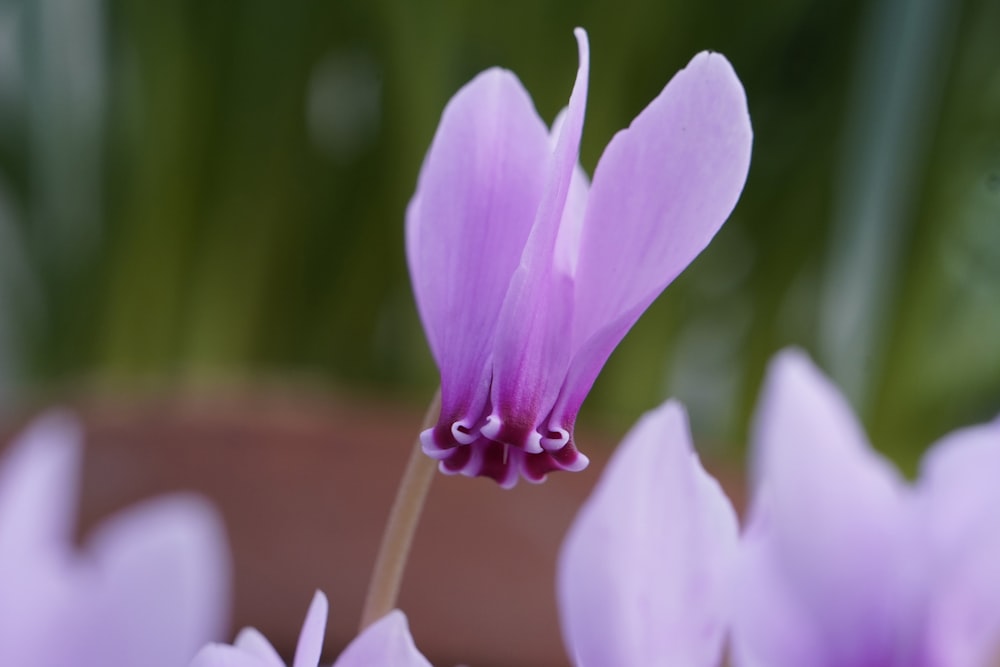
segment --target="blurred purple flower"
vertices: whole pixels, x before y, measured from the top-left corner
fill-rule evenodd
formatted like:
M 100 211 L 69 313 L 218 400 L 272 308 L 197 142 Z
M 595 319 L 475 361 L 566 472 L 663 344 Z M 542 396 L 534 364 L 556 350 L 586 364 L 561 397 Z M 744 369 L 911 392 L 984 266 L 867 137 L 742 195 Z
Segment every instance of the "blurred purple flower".
M 988 667 L 995 664 L 1000 646 L 1000 421 L 950 433 L 925 455 L 918 483 L 909 486 L 871 447 L 845 399 L 802 353 L 784 352 L 772 362 L 755 425 L 755 492 L 736 580 L 739 592 L 734 619 L 733 648 L 735 663 L 741 667 Z
M 228 553 L 221 521 L 212 508 L 196 497 L 177 495 L 148 501 L 124 510 L 98 527 L 88 538 L 81 552 L 73 544 L 81 451 L 79 426 L 65 415 L 49 414 L 35 421 L 0 459 L 0 665 L 23 667 L 184 667 L 201 645 L 220 635 L 226 624 L 229 574 Z
M 405 615 L 398 610 L 394 610 L 361 633 L 344 651 L 333 667 L 430 667 L 430 663 L 417 650 L 410 634 Z M 285 663 L 264 636 L 254 629 L 246 628 L 240 632 L 233 646 L 214 644 L 202 648 L 189 667 L 285 667 Z M 318 591 L 313 599 L 300 635 L 292 667 L 317 667 L 320 659 L 328 611 L 327 598 Z
M 549 131 L 517 77 L 497 67 L 479 74 L 449 101 L 423 165 L 415 194 L 407 210 L 406 247 L 416 301 L 441 377 L 441 411 L 437 426 L 421 435 L 425 452 L 439 460 L 442 472 L 490 477 L 509 488 L 522 476 L 537 483 L 553 470 L 581 470 L 588 462 L 573 444 L 572 431 L 579 408 L 608 357 L 642 312 L 709 242 L 735 206 L 748 172 L 752 136 L 744 90 L 728 61 L 717 53 L 699 53 L 603 152 L 591 186 L 577 161 L 588 86 L 589 48 L 585 31 L 577 29 L 580 65 L 569 103 Z
M 580 667 L 624 667 L 656 665 L 676 665 L 686 667 L 715 667 L 720 661 L 730 610 L 729 585 L 738 545 L 738 526 L 734 510 L 716 481 L 703 470 L 691 445 L 686 416 L 678 403 L 670 402 L 643 417 L 614 453 L 595 490 L 578 515 L 564 543 L 558 570 L 558 599 L 567 651 Z

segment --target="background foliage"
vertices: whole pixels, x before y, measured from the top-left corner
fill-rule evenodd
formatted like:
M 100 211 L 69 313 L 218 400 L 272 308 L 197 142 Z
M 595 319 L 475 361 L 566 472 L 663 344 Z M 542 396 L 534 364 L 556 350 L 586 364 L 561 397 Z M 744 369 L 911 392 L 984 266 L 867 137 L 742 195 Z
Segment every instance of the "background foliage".
M 583 419 L 620 429 L 667 394 L 687 402 L 696 429 L 707 442 L 742 442 L 764 365 L 771 354 L 788 343 L 803 346 L 849 391 L 880 445 L 907 459 L 950 427 L 995 416 L 1000 408 L 1000 44 L 1000 4 L 993 0 L 850 0 L 843 2 L 526 2 L 287 0 L 0 0 L 0 373 L 9 404 L 72 379 L 94 378 L 120 389 L 303 377 L 360 391 L 423 401 L 437 380 L 410 297 L 402 249 L 402 215 L 442 107 L 459 86 L 485 67 L 501 64 L 519 74 L 547 120 L 566 102 L 575 70 L 574 25 L 588 28 L 593 49 L 592 82 L 581 162 L 591 172 L 604 146 L 699 49 L 725 52 L 745 83 L 755 130 L 754 158 L 743 200 L 715 242 L 647 314 L 614 356 L 588 402 Z

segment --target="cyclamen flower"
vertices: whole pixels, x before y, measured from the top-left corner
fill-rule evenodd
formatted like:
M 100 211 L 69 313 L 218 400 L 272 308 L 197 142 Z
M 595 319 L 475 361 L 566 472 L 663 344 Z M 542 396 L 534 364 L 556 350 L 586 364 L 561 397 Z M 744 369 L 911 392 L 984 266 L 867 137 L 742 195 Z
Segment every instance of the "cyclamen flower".
M 588 85 L 589 49 L 585 31 L 577 29 L 580 67 L 568 106 L 549 131 L 517 77 L 502 69 L 488 69 L 466 85 L 449 101 L 424 162 L 406 220 L 407 257 L 417 304 L 441 378 L 441 412 L 436 426 L 421 435 L 425 453 L 439 460 L 442 472 L 491 477 L 508 488 L 521 476 L 538 483 L 552 470 L 581 470 L 588 461 L 574 446 L 572 434 L 578 410 L 609 355 L 645 309 L 709 242 L 735 206 L 748 172 L 752 135 L 743 88 L 727 60 L 716 53 L 699 53 L 604 151 L 590 186 L 577 161 Z
M 871 447 L 846 401 L 800 352 L 784 352 L 772 363 L 757 417 L 755 436 L 756 488 L 737 581 L 740 597 L 735 616 L 733 649 L 736 666 L 747 667 L 993 667 L 1000 650 L 1000 421 L 964 429 L 946 436 L 925 455 L 918 482 L 910 486 Z
M 81 454 L 79 426 L 65 416 L 50 414 L 36 421 L 0 458 L 0 666 L 23 667 L 184 667 L 202 644 L 218 636 L 225 627 L 228 604 L 228 552 L 220 519 L 202 500 L 182 494 L 137 504 L 102 523 L 88 538 L 82 551 L 73 546 L 73 528 Z
M 719 663 L 730 616 L 729 582 L 737 553 L 738 529 L 735 512 L 716 481 L 703 470 L 692 448 L 685 415 L 679 404 L 670 402 L 643 417 L 615 452 L 592 495 L 580 511 L 564 543 L 559 561 L 558 600 L 567 652 L 579 667 L 650 667 L 656 665 L 687 667 L 716 667 Z
M 361 633 L 344 651 L 332 667 L 430 667 L 430 663 L 417 650 L 410 635 L 405 615 L 398 610 L 394 610 Z M 238 636 L 233 645 L 209 645 L 202 649 L 191 663 L 190 667 L 285 667 L 285 663 L 265 637 L 253 628 L 245 628 Z M 327 598 L 317 591 L 309 608 L 299 639 L 292 667 L 317 667 L 320 659 L 328 611 Z

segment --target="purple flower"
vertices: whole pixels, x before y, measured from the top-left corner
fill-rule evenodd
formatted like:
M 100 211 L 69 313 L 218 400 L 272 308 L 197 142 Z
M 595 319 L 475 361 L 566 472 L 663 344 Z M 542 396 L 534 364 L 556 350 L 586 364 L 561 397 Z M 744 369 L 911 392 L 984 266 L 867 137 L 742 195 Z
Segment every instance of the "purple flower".
M 430 667 L 430 663 L 417 650 L 410 635 L 405 615 L 395 610 L 361 633 L 345 650 L 334 664 L 334 667 Z M 264 636 L 251 627 L 240 632 L 233 646 L 215 644 L 204 647 L 191 663 L 190 667 L 285 667 L 285 663 Z M 313 599 L 300 635 L 292 667 L 317 667 L 321 655 L 328 610 L 327 598 L 318 591 Z
M 643 417 L 617 449 L 592 495 L 580 511 L 563 545 L 558 572 L 558 599 L 567 651 L 579 667 L 633 667 L 655 665 L 714 667 L 719 664 L 730 612 L 729 582 L 737 553 L 738 533 L 736 514 L 717 482 L 703 470 L 692 448 L 685 415 L 678 403 L 670 402 Z
M 502 69 L 486 70 L 461 89 L 446 106 L 407 211 L 406 240 L 408 259 L 417 304 L 441 377 L 441 413 L 436 426 L 421 435 L 425 452 L 439 460 L 442 472 L 490 477 L 509 488 L 522 476 L 537 483 L 553 470 L 580 470 L 588 463 L 572 442 L 572 432 L 578 410 L 609 355 L 645 309 L 711 240 L 735 205 L 747 176 L 752 136 L 743 88 L 724 56 L 699 53 L 604 151 L 590 186 L 577 161 L 588 85 L 589 49 L 585 31 L 577 29 L 580 66 L 569 103 L 549 131 L 516 76 Z
M 1000 421 L 964 429 L 946 436 L 925 455 L 918 482 L 910 485 L 872 449 L 846 401 L 800 352 L 784 352 L 772 363 L 755 424 L 755 492 L 739 569 L 733 640 L 735 664 L 747 667 L 990 667 L 1000 654 Z
M 90 535 L 81 551 L 74 546 L 74 520 L 81 454 L 79 425 L 63 415 L 50 414 L 36 421 L 0 458 L 0 665 L 23 667 L 183 667 L 202 644 L 219 635 L 225 627 L 229 577 L 228 554 L 221 522 L 213 510 L 199 498 L 177 495 L 137 504 L 106 521 Z

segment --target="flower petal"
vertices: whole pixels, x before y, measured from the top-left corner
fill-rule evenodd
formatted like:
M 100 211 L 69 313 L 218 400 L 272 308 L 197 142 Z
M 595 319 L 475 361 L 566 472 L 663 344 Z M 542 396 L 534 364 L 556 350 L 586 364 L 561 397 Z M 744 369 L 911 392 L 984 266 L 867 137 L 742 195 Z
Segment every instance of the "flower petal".
M 717 483 L 705 473 L 691 447 L 686 418 L 680 405 L 670 401 L 642 418 L 615 452 L 594 492 L 578 515 L 564 543 L 560 557 L 557 585 L 564 637 L 570 656 L 584 666 L 663 664 L 714 667 L 718 664 L 728 612 L 726 585 L 737 542 L 737 525 L 734 511 Z
M 259 631 L 252 627 L 248 627 L 241 630 L 234 641 L 233 646 L 245 652 L 253 655 L 267 664 L 279 667 L 285 667 L 284 662 L 270 643 Z
M 367 628 L 348 646 L 335 663 L 333 667 L 430 667 L 430 663 L 417 649 L 410 634 L 405 614 L 398 610 L 394 610 Z
M 519 447 L 531 454 L 541 453 L 541 434 L 535 429 L 552 408 L 569 363 L 570 351 L 564 338 L 572 316 L 573 285 L 569 275 L 556 271 L 555 261 L 557 244 L 571 191 L 579 191 L 577 172 L 589 77 L 589 46 L 585 30 L 575 30 L 579 53 L 579 67 L 568 107 L 554 128 L 559 132 L 549 164 L 545 189 L 518 268 L 514 273 L 501 311 L 495 346 L 493 382 L 491 394 L 494 410 L 483 430 L 486 437 Z
M 626 130 L 619 132 L 608 145 L 596 168 L 587 206 L 576 273 L 575 308 L 571 334 L 573 366 L 560 394 L 555 425 L 572 424 L 580 405 L 611 352 L 649 304 L 707 245 L 735 206 L 748 173 L 752 136 L 744 89 L 728 61 L 718 53 L 700 53 L 677 74 Z
M 732 664 L 741 667 L 784 667 L 810 665 L 825 666 L 822 629 L 806 611 L 780 570 L 780 558 L 775 552 L 775 544 L 763 525 L 758 504 L 757 514 L 751 527 L 741 540 L 739 563 L 736 569 L 735 621 L 731 640 Z
M 0 462 L 0 553 L 10 553 L 15 550 L 28 554 L 43 550 L 66 551 L 73 535 L 79 480 L 82 433 L 78 423 L 64 413 L 50 412 L 35 420 L 13 443 Z
M 465 86 L 449 101 L 421 170 L 416 192 L 405 215 L 407 256 L 417 304 L 430 345 L 441 374 L 442 392 L 441 418 L 435 438 L 440 446 L 452 440 L 456 430 L 473 428 L 489 396 L 489 367 L 500 310 L 513 274 L 518 265 L 542 195 L 550 151 L 548 131 L 518 79 L 510 71 L 492 69 L 482 73 Z
M 323 592 L 317 591 L 311 603 L 298 641 L 293 667 L 317 667 L 321 656 L 324 636 L 328 613 L 328 602 Z
M 0 665 L 36 665 L 47 667 L 68 664 L 79 657 L 65 646 L 69 629 L 79 626 L 81 595 L 77 582 L 78 571 L 71 545 L 81 455 L 80 428 L 76 422 L 64 414 L 52 412 L 37 419 L 20 435 L 0 459 L 0 622 Z M 54 636 L 63 637 L 63 642 L 52 641 Z
M 280 659 L 276 657 L 276 661 L 234 646 L 221 644 L 210 644 L 203 647 L 190 662 L 189 667 L 286 667 Z
M 87 548 L 96 565 L 91 596 L 95 630 L 83 655 L 104 656 L 93 664 L 176 667 L 189 661 L 200 647 L 220 636 L 226 625 L 230 576 L 227 546 L 221 520 L 210 506 L 199 498 L 181 495 L 157 499 L 133 506 L 102 524 L 88 541 Z
M 562 218 L 559 224 L 559 230 L 556 242 L 554 263 L 556 271 L 571 277 L 575 275 L 578 259 L 580 242 L 590 185 L 589 178 L 581 166 L 577 164 L 570 182 Z M 570 110 L 566 107 L 560 111 L 553 123 L 550 134 L 553 150 L 561 135 L 563 125 Z
M 804 665 L 920 664 L 905 652 L 919 644 L 920 625 L 917 616 L 921 571 L 915 519 L 909 493 L 896 472 L 869 448 L 862 431 L 844 398 L 802 353 L 789 350 L 778 355 L 769 369 L 755 423 L 754 458 L 757 486 L 748 529 L 752 548 L 739 570 L 740 592 L 734 631 L 735 654 L 746 664 L 788 667 Z M 780 621 L 798 619 L 791 627 Z
M 992 423 L 962 429 L 946 436 L 929 450 L 922 463 L 918 491 L 924 504 L 933 542 L 941 548 L 960 550 L 971 540 L 978 539 L 985 526 L 993 522 L 1000 526 L 1000 514 L 995 511 L 997 506 L 993 501 L 1000 502 L 1000 487 L 997 483 L 997 473 L 1000 469 L 1000 420 Z
M 1000 654 L 1000 548 L 1000 486 L 996 481 L 1000 468 L 1000 421 L 961 430 L 949 435 L 931 449 L 925 458 L 918 488 L 929 539 L 927 546 L 934 564 L 934 582 L 928 624 L 929 653 L 933 656 L 930 664 L 951 667 L 972 667 L 993 663 Z

